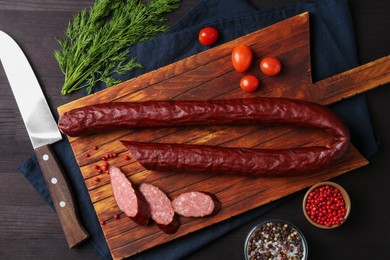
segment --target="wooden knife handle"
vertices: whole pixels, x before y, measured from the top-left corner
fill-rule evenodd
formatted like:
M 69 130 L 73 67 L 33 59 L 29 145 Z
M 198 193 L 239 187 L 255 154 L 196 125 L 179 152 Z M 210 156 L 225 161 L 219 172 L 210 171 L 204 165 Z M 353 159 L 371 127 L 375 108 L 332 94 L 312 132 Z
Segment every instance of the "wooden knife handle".
M 70 186 L 57 158 L 49 145 L 45 145 L 35 149 L 35 153 L 37 157 L 41 170 L 47 185 L 56 210 L 65 235 L 69 248 L 75 247 L 88 238 L 89 235 L 82 225 L 77 213 Z

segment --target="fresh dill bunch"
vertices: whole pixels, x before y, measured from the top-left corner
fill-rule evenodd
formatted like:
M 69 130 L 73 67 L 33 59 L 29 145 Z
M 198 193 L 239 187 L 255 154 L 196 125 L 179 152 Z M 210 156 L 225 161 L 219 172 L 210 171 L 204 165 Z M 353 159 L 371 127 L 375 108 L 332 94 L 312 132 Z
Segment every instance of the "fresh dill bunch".
M 128 47 L 137 43 L 149 40 L 157 34 L 167 30 L 168 26 L 164 25 L 165 19 L 163 15 L 178 8 L 180 0 L 151 0 L 145 4 L 138 0 L 97 0 L 89 10 L 84 10 L 74 15 L 73 19 L 69 23 L 65 33 L 66 38 L 57 40 L 61 49 L 54 52 L 54 56 L 65 76 L 64 84 L 61 91 L 63 95 L 69 94 L 84 87 L 89 95 L 92 91 L 93 87 L 99 81 L 104 82 L 107 86 L 111 86 L 121 82 L 112 75 L 117 74 L 124 74 L 130 70 L 137 68 L 142 68 L 142 65 L 136 61 L 136 57 L 131 57 L 129 51 Z

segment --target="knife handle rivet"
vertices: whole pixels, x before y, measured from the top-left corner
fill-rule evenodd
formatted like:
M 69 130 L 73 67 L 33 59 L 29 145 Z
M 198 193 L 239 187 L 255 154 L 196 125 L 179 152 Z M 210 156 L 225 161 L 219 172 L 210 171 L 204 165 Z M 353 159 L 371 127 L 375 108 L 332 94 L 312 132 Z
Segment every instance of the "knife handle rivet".
M 65 201 L 60 201 L 59 204 L 60 207 L 65 207 L 66 204 Z
M 58 180 L 57 178 L 53 177 L 51 180 L 52 185 L 53 184 L 57 184 Z
M 42 156 L 43 161 L 44 160 L 45 161 L 49 160 L 49 155 L 45 154 Z

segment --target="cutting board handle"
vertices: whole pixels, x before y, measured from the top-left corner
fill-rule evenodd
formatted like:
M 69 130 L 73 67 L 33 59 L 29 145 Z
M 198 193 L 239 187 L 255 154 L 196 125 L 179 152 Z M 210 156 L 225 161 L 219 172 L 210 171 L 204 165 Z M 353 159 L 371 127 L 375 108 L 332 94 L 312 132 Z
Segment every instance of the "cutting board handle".
M 309 88 L 311 93 L 308 95 L 309 99 L 324 105 L 329 105 L 339 101 L 362 93 L 390 82 L 390 55 L 384 57 L 347 71 L 325 79 L 315 83 L 313 88 Z

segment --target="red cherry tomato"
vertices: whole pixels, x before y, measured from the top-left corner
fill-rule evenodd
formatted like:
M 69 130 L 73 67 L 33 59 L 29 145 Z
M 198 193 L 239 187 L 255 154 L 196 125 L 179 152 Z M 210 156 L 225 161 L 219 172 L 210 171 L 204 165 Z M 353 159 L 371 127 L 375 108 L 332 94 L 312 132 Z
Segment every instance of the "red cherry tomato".
M 269 76 L 274 76 L 278 74 L 280 72 L 281 68 L 281 63 L 277 58 L 273 57 L 266 57 L 262 59 L 260 63 L 260 68 L 263 73 Z
M 259 85 L 259 81 L 255 76 L 251 75 L 245 75 L 240 81 L 240 87 L 241 87 L 243 91 L 248 92 L 252 92 L 257 89 Z
M 204 27 L 199 33 L 199 42 L 204 45 L 208 46 L 211 45 L 217 41 L 219 33 L 218 32 L 215 28 L 211 27 Z
M 233 66 L 237 71 L 242 72 L 246 71 L 250 66 L 252 61 L 252 51 L 247 45 L 241 44 L 235 47 L 232 52 L 232 56 L 231 57 Z

